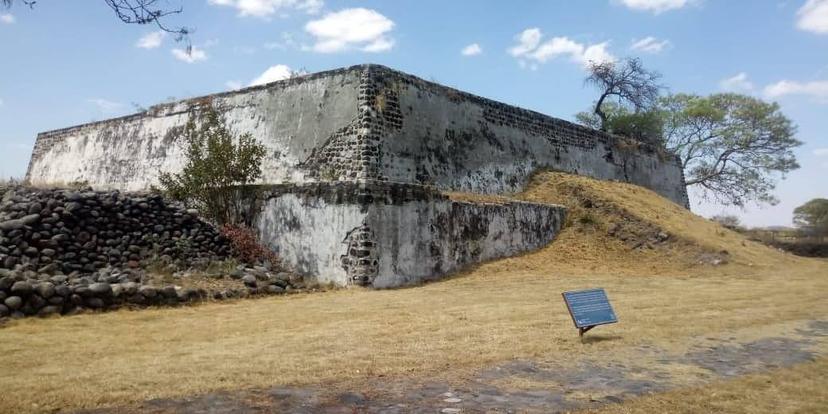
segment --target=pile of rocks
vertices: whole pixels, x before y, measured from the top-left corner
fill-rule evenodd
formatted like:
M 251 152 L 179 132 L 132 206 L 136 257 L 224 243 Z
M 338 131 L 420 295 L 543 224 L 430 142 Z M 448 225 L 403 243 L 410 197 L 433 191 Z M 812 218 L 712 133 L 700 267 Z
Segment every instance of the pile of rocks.
M 186 271 L 173 274 L 173 279 L 159 284 L 157 275 L 143 270 L 146 264 L 161 264 L 165 273 L 177 269 L 198 269 L 226 259 L 231 254 L 229 243 L 209 224 L 199 219 L 196 212 L 166 201 L 160 195 L 91 191 L 33 189 L 18 186 L 4 189 L 0 203 L 0 318 L 72 313 L 88 309 L 109 309 L 127 305 L 172 305 L 206 299 L 225 299 L 261 294 L 278 294 L 305 288 L 300 279 L 286 273 L 271 272 L 269 268 L 240 266 L 227 274 L 214 273 L 211 278 L 224 280 L 200 285 Z
M 212 226 L 198 219 L 195 211 L 185 209 L 181 206 L 166 203 L 160 195 L 122 194 L 116 191 L 103 192 L 62 190 L 46 190 L 18 187 L 5 193 L 0 204 L 0 268 L 11 269 L 35 270 L 39 273 L 51 273 L 58 271 L 65 273 L 78 272 L 91 273 L 106 266 L 138 268 L 144 258 L 155 257 L 187 267 L 195 263 L 222 259 L 229 254 L 228 244 Z
M 60 274 L 52 276 L 26 271 L 11 271 L 0 268 L 0 317 L 5 316 L 19 317 L 36 315 L 43 316 L 60 313 L 71 313 L 87 309 L 109 309 L 129 302 L 140 305 L 163 304 L 175 304 L 205 297 L 207 293 L 191 289 L 176 289 L 173 285 L 161 289 L 141 283 L 140 272 L 127 270 L 123 272 L 96 272 L 92 275 L 82 276 L 75 274 L 69 276 Z
M 39 274 L 30 270 L 20 271 L 0 270 L 0 317 L 48 316 L 54 314 L 71 314 L 87 310 L 98 310 L 115 309 L 125 305 L 144 306 L 163 305 L 170 306 L 208 299 L 218 300 L 247 297 L 255 295 L 283 294 L 305 289 L 301 277 L 283 272 L 274 273 L 262 267 L 251 268 L 241 266 L 226 275 L 218 273 L 209 276 L 213 279 L 225 279 L 223 287 L 210 289 L 204 288 L 183 287 L 173 283 L 153 284 L 153 276 L 141 270 L 105 268 L 88 275 L 81 275 L 76 272 L 69 275 L 59 274 L 55 275 Z M 183 284 L 190 275 L 185 272 L 181 272 L 172 277 Z
M 294 274 L 283 272 L 274 273 L 264 267 L 256 266 L 251 268 L 240 266 L 229 274 L 229 278 L 241 280 L 246 288 L 249 294 L 279 294 L 304 289 L 305 285 L 301 276 Z M 217 294 L 216 298 L 220 298 Z

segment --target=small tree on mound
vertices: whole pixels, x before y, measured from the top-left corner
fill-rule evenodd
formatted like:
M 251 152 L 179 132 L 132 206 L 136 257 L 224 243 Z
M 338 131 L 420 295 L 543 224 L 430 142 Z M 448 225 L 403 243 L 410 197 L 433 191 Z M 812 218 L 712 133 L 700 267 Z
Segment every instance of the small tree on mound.
M 622 105 L 612 102 L 605 102 L 602 107 L 605 118 L 603 121 L 595 112 L 581 112 L 576 114 L 576 120 L 581 124 L 596 129 L 602 130 L 609 133 L 630 138 L 659 147 L 664 147 L 663 134 L 663 122 L 660 111 L 655 110 L 634 112 Z
M 252 182 L 261 176 L 261 162 L 265 154 L 265 147 L 259 143 L 248 132 L 237 137 L 230 132 L 221 116 L 210 106 L 198 115 L 193 114 L 180 137 L 184 139 L 186 164 L 179 174 L 161 173 L 160 178 L 161 186 L 168 196 L 182 201 L 197 208 L 209 219 L 220 225 L 235 224 L 238 220 L 240 193 Z
M 736 215 L 721 214 L 711 217 L 711 221 L 712 220 L 729 229 L 736 230 L 740 229 L 741 225 L 740 219 Z

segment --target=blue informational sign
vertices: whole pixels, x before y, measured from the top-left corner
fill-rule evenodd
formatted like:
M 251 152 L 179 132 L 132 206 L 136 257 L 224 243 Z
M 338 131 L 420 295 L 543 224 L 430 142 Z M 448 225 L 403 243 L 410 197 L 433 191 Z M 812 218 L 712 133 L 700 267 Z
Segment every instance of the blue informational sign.
M 563 295 L 564 300 L 572 317 L 576 327 L 580 329 L 598 325 L 617 323 L 617 318 L 610 304 L 603 288 L 585 290 L 564 292 Z

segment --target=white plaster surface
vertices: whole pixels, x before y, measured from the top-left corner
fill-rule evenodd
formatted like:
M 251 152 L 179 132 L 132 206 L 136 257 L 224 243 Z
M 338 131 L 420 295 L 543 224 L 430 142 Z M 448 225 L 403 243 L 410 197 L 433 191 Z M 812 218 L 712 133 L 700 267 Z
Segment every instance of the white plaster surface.
M 208 101 L 222 113 L 230 129 L 237 134 L 250 133 L 266 146 L 267 152 L 262 165 L 262 183 L 305 182 L 307 172 L 298 166 L 333 133 L 356 117 L 358 73 L 346 72 L 300 82 L 288 82 L 159 106 L 132 116 L 40 134 L 38 138 L 28 172 L 28 179 L 34 184 L 66 184 L 83 181 L 96 188 L 114 188 L 124 190 L 142 190 L 157 184 L 160 172 L 178 172 L 183 166 L 183 143 L 175 141 L 176 131 L 187 123 L 192 109 Z
M 531 203 L 481 204 L 444 200 L 416 201 L 389 204 L 376 203 L 365 206 L 353 204 L 332 204 L 310 197 L 287 193 L 272 198 L 265 203 L 256 221 L 256 227 L 264 241 L 275 249 L 286 265 L 302 274 L 342 286 L 354 284 L 342 263 L 342 257 L 348 254 L 348 234 L 366 224 L 375 238 L 371 240 L 376 246 L 370 257 L 379 260 L 378 272 L 372 276 L 372 287 L 386 288 L 410 285 L 440 278 L 474 263 L 518 254 L 545 246 L 557 235 L 564 221 L 564 207 Z

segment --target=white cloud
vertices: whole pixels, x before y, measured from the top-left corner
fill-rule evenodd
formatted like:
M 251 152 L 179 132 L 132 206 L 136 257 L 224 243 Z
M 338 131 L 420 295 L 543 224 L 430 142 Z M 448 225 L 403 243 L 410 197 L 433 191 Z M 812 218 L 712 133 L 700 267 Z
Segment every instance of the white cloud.
M 808 31 L 821 34 L 828 34 L 828 0 L 808 0 L 797 12 L 798 19 L 797 23 L 797 27 L 802 30 Z
M 259 76 L 250 82 L 249 86 L 255 86 L 286 79 L 296 76 L 305 74 L 305 72 L 292 70 L 289 66 L 282 64 L 278 64 L 268 68 L 268 69 Z
M 323 0 L 208 0 L 208 3 L 221 6 L 229 6 L 235 8 L 241 17 L 250 16 L 264 18 L 268 18 L 277 13 L 283 13 L 290 10 L 296 10 L 305 12 L 309 14 L 316 14 L 321 10 L 324 4 Z
M 206 60 L 208 57 L 204 50 L 193 46 L 189 54 L 185 49 L 176 48 L 171 51 L 175 58 L 179 60 L 183 61 L 187 63 L 194 63 Z
M 719 85 L 720 89 L 727 91 L 734 92 L 750 92 L 754 90 L 754 84 L 749 80 L 748 76 L 745 72 L 741 72 L 731 77 L 720 80 Z
M 649 11 L 655 14 L 657 14 L 674 9 L 679 9 L 690 3 L 690 0 L 619 0 L 622 4 L 631 9 L 641 11 Z
M 225 83 L 225 86 L 230 90 L 237 90 L 242 88 L 243 86 L 242 82 L 237 80 L 230 80 Z
M 476 43 L 472 43 L 461 50 L 461 54 L 464 56 L 473 56 L 482 54 L 483 51 L 480 45 Z
M 515 37 L 518 42 L 518 44 L 509 49 L 509 53 L 513 56 L 517 57 L 522 56 L 535 49 L 539 45 L 542 35 L 539 28 L 530 28 L 525 30 Z
M 617 60 L 607 49 L 609 42 L 586 45 L 572 40 L 566 37 L 555 37 L 545 42 L 541 43 L 543 35 L 538 28 L 531 28 L 523 31 L 515 37 L 517 44 L 509 49 L 509 53 L 517 58 L 521 67 L 528 67 L 533 70 L 537 68 L 537 63 L 543 63 L 561 56 L 567 57 L 573 62 L 587 68 L 591 62 L 611 62 Z
M 308 22 L 305 26 L 305 30 L 316 38 L 312 50 L 321 53 L 332 53 L 355 49 L 367 52 L 382 52 L 390 50 L 394 44 L 394 40 L 388 36 L 394 26 L 394 22 L 376 11 L 363 8 L 353 8 L 327 14 L 320 19 Z
M 109 114 L 117 112 L 125 108 L 124 104 L 107 100 L 102 98 L 91 98 L 86 101 L 97 106 L 100 112 L 105 114 Z
M 0 101 L 0 106 L 3 106 L 4 102 L 1 98 Z
M 828 103 L 828 80 L 823 81 L 799 82 L 795 81 L 783 80 L 776 83 L 769 85 L 764 88 L 764 92 L 765 96 L 772 99 L 788 95 L 800 95 L 809 96 L 815 98 L 819 101 Z
M 8 14 L 0 14 L 0 23 L 8 24 L 12 24 L 16 21 L 15 17 L 11 14 L 6 13 Z
M 671 44 L 669 40 L 658 40 L 656 37 L 649 36 L 639 40 L 634 40 L 631 46 L 631 50 L 647 53 L 657 54 L 668 48 Z
M 813 154 L 817 156 L 828 156 L 828 148 L 820 148 L 813 150 Z
M 166 33 L 162 31 L 156 31 L 147 34 L 140 38 L 136 43 L 136 47 L 140 48 L 149 49 L 153 49 L 159 47 L 162 43 L 164 36 L 165 38 Z

